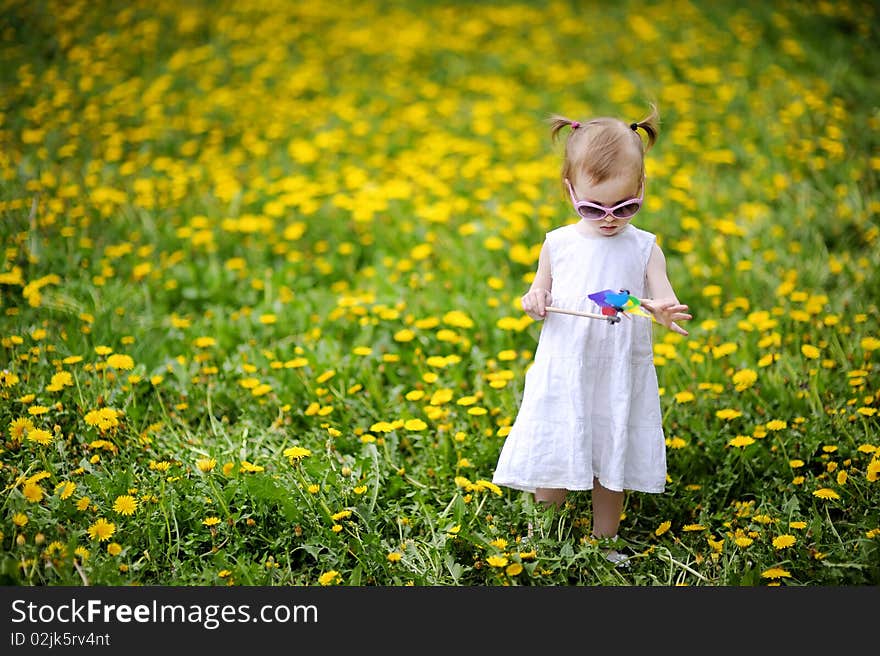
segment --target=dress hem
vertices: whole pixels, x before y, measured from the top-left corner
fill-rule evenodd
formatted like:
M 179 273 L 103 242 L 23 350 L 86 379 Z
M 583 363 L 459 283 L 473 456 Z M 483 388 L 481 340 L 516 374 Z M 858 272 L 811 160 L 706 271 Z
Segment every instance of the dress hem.
M 584 491 L 592 491 L 593 485 L 587 486 L 576 484 L 572 485 L 566 484 L 547 484 L 545 483 L 533 484 L 511 481 L 505 482 L 498 480 L 491 481 L 497 485 L 525 492 L 534 493 L 537 488 L 554 489 L 562 489 L 573 492 Z M 628 491 L 652 494 L 661 494 L 665 492 L 665 486 L 660 487 L 620 485 L 614 485 L 606 484 L 600 480 L 600 484 L 608 490 L 617 492 Z

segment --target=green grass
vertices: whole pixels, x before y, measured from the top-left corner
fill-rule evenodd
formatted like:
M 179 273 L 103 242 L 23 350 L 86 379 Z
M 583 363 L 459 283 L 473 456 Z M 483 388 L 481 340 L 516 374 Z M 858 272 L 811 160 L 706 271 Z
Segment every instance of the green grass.
M 871 3 L 774 3 L 462 3 L 135 2 L 118 11 L 112 3 L 0 1 L 0 225 L 4 246 L 0 277 L 0 569 L 10 585 L 616 585 L 669 586 L 860 585 L 880 583 L 879 291 L 877 11 Z M 655 344 L 667 438 L 669 483 L 664 495 L 629 494 L 620 533 L 635 557 L 628 570 L 614 569 L 589 539 L 590 497 L 576 492 L 559 512 L 535 507 L 529 496 L 489 485 L 504 436 L 514 418 L 539 329 L 519 309 L 545 231 L 573 220 L 558 183 L 561 151 L 549 139 L 548 115 L 643 117 L 652 101 L 662 112 L 661 136 L 648 157 L 648 196 L 637 225 L 658 234 L 677 293 L 695 314 L 687 339 L 657 329 Z M 538 528 L 532 544 L 520 543 L 529 521 Z

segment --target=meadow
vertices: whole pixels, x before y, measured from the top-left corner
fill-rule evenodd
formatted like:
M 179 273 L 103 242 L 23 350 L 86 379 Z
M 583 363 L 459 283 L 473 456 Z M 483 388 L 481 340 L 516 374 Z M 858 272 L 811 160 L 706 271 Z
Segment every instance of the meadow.
M 878 15 L 871 2 L 565 2 L 299 2 L 0 0 L 0 486 L 0 582 L 6 585 L 595 586 L 852 586 L 880 584 L 880 293 Z M 660 137 L 647 157 L 647 201 L 635 224 L 658 235 L 676 291 L 695 314 L 685 338 L 656 326 L 654 348 L 666 429 L 669 486 L 664 494 L 627 496 L 620 533 L 632 558 L 629 569 L 613 568 L 589 534 L 590 496 L 576 492 L 559 511 L 537 508 L 528 495 L 491 484 L 494 465 L 514 418 L 540 328 L 518 306 L 534 271 L 545 231 L 576 220 L 560 186 L 561 145 L 550 140 L 548 116 L 643 118 L 654 102 L 661 115 Z

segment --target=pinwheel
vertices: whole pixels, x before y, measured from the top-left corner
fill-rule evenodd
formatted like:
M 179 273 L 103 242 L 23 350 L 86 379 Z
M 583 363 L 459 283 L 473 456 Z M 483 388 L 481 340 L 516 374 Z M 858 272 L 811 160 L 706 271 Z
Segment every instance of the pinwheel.
M 632 314 L 649 318 L 653 318 L 652 314 L 642 309 L 640 300 L 634 296 L 630 294 L 628 290 L 623 289 L 616 291 L 608 289 L 589 294 L 588 298 L 596 303 L 600 308 L 601 314 L 569 310 L 552 306 L 545 307 L 547 311 L 604 320 L 612 324 L 619 323 L 621 315 L 628 316 Z

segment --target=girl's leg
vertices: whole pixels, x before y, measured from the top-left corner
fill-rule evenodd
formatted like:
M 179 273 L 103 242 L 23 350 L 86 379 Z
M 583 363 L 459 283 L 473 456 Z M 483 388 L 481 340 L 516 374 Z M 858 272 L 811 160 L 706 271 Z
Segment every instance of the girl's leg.
M 567 491 L 566 489 L 542 488 L 537 488 L 534 493 L 535 501 L 542 503 L 546 506 L 553 505 L 560 508 L 564 503 Z
M 536 502 L 540 504 L 543 508 L 548 509 L 552 506 L 556 508 L 561 508 L 565 501 L 567 489 L 543 488 L 537 488 L 533 495 Z M 530 520 L 527 527 L 527 535 L 524 540 L 529 541 L 533 536 L 533 526 Z
M 593 535 L 598 538 L 607 538 L 616 537 L 624 502 L 624 492 L 609 490 L 601 485 L 595 477 L 592 493 L 593 522 L 592 531 Z

